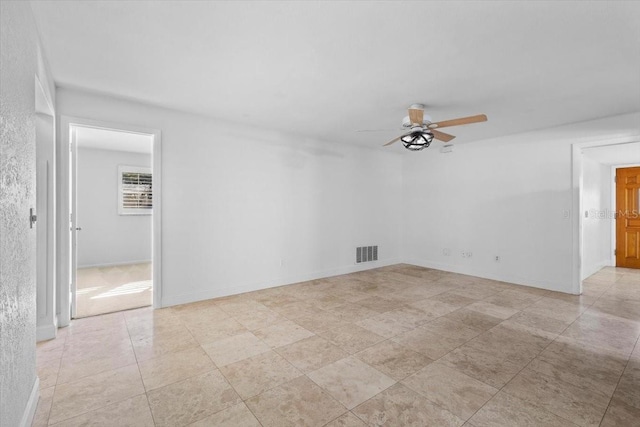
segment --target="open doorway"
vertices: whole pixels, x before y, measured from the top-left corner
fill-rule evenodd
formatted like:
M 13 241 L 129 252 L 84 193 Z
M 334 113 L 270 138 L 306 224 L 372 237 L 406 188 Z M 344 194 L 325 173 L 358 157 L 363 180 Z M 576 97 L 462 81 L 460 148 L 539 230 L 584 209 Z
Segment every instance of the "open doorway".
M 587 147 L 582 149 L 580 190 L 581 208 L 580 228 L 582 249 L 580 280 L 594 282 L 607 277 L 619 277 L 625 273 L 620 267 L 629 267 L 620 263 L 620 246 L 627 243 L 632 245 L 632 255 L 636 256 L 639 243 L 637 231 L 629 242 L 623 242 L 619 237 L 619 229 L 622 222 L 628 222 L 626 216 L 620 216 L 620 186 L 623 182 L 616 182 L 616 176 L 635 167 L 640 165 L 640 141 L 617 144 Z M 637 214 L 638 204 L 638 192 L 637 188 L 624 203 L 629 202 Z
M 58 201 L 57 207 L 58 217 L 57 259 L 56 270 L 59 287 L 59 300 L 58 327 L 68 326 L 76 315 L 76 297 L 77 237 L 83 230 L 75 230 L 82 227 L 75 218 L 76 200 L 77 194 L 75 181 L 77 145 L 76 137 L 78 129 L 87 128 L 98 129 L 151 136 L 152 141 L 151 157 L 153 201 L 151 220 L 152 224 L 152 291 L 154 308 L 162 308 L 162 214 L 162 165 L 161 132 L 157 129 L 146 128 L 128 124 L 116 123 L 93 119 L 73 117 L 61 115 L 59 128 L 60 136 L 58 141 L 57 152 L 59 156 L 57 179 Z M 117 183 L 117 172 L 112 177 Z M 112 203 L 117 205 L 117 200 Z
M 71 192 L 71 210 L 73 214 L 72 245 L 72 309 L 73 317 L 79 318 L 152 305 L 153 297 L 152 235 L 153 229 L 153 135 L 85 126 L 74 126 L 72 130 L 72 147 Z

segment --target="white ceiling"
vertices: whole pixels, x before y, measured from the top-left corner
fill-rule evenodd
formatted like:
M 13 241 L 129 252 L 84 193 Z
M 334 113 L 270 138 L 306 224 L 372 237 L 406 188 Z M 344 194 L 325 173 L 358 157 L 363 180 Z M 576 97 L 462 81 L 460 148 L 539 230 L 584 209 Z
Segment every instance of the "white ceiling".
M 583 150 L 584 155 L 600 163 L 608 165 L 640 164 L 640 142 L 635 143 L 631 143 L 605 146 L 590 148 Z
M 399 133 L 395 130 L 373 134 L 354 132 L 359 129 L 397 128 L 409 105 L 421 101 L 435 121 L 486 112 L 490 122 L 449 129 L 463 142 L 640 110 L 640 2 L 453 2 L 304 2 L 70 1 L 37 1 L 32 5 L 55 80 L 61 86 L 85 88 L 236 122 L 247 122 L 329 140 L 378 145 Z
M 152 153 L 153 136 L 149 135 L 139 134 L 113 130 L 87 127 L 77 127 L 76 131 L 78 147 L 130 152 L 139 153 Z

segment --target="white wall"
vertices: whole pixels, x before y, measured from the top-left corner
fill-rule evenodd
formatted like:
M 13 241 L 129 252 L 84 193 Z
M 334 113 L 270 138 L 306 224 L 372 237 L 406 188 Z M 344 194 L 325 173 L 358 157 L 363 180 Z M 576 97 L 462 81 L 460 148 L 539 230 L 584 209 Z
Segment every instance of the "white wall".
M 593 159 L 583 155 L 583 189 L 582 193 L 583 213 L 583 242 L 582 279 L 589 277 L 605 265 L 610 265 L 612 253 L 611 240 L 612 220 L 611 215 L 612 211 L 611 200 L 612 182 L 611 167 L 600 163 Z
M 78 234 L 78 268 L 151 261 L 152 229 L 152 215 L 118 215 L 118 165 L 151 167 L 151 154 L 146 154 L 121 151 L 86 148 L 81 147 L 82 140 L 78 140 L 77 169 L 77 225 L 83 229 Z
M 55 91 L 44 57 L 41 53 L 38 36 L 29 2 L 2 2 L 0 4 L 0 113 L 2 129 L 0 133 L 0 247 L 0 426 L 30 426 L 38 398 L 38 381 L 36 373 L 36 228 L 30 229 L 28 220 L 29 208 L 36 208 L 35 76 L 41 81 L 48 101 L 54 101 Z
M 67 89 L 59 89 L 57 96 L 58 114 L 128 124 L 161 130 L 163 165 L 162 246 L 163 306 L 289 283 L 398 262 L 399 251 L 401 192 L 401 156 L 390 150 L 371 149 L 308 139 L 294 135 L 219 122 L 211 119 L 123 100 Z M 355 266 L 355 246 L 378 244 L 380 261 Z
M 579 212 L 572 212 L 571 144 L 640 134 L 640 114 L 637 113 L 488 140 L 457 144 L 453 153 L 443 154 L 433 150 L 405 154 L 403 158 L 403 217 L 416 219 L 404 222 L 403 239 L 403 259 L 414 264 L 566 292 L 572 292 L 572 226 Z M 462 250 L 472 251 L 472 258 L 461 257 Z M 443 256 L 443 247 L 451 250 L 451 256 Z M 500 256 L 500 262 L 495 262 L 495 256 Z

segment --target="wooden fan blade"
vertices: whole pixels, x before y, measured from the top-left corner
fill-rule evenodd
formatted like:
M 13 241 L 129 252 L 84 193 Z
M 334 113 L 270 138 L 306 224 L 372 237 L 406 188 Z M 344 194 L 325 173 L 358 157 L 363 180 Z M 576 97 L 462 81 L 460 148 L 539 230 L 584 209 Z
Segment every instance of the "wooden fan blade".
M 416 109 L 410 108 L 409 110 L 408 108 L 409 116 L 410 120 L 412 124 L 416 124 L 421 125 L 423 124 L 424 114 L 424 110 L 420 109 Z
M 392 144 L 393 144 L 401 139 L 403 135 L 402 135 L 395 138 L 392 140 L 383 145 L 384 146 L 388 146 Z
M 431 128 L 430 132 L 433 133 L 435 139 L 437 139 L 444 142 L 448 142 L 455 138 L 455 136 L 442 132 L 432 129 Z
M 446 127 L 462 125 L 481 122 L 487 121 L 487 116 L 483 114 L 473 116 L 443 121 L 429 124 L 427 128 L 432 129 Z

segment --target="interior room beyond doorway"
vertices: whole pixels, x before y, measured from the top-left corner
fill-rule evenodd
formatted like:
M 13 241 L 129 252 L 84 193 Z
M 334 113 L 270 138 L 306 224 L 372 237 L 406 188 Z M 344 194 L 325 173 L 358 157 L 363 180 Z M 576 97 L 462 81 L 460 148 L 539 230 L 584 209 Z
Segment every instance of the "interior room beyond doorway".
M 75 203 L 76 225 L 72 231 L 76 233 L 75 317 L 84 317 L 152 305 L 153 300 L 152 263 L 152 224 L 153 190 L 152 159 L 153 136 L 144 134 L 86 127 L 77 127 L 75 137 L 77 144 L 75 155 Z

